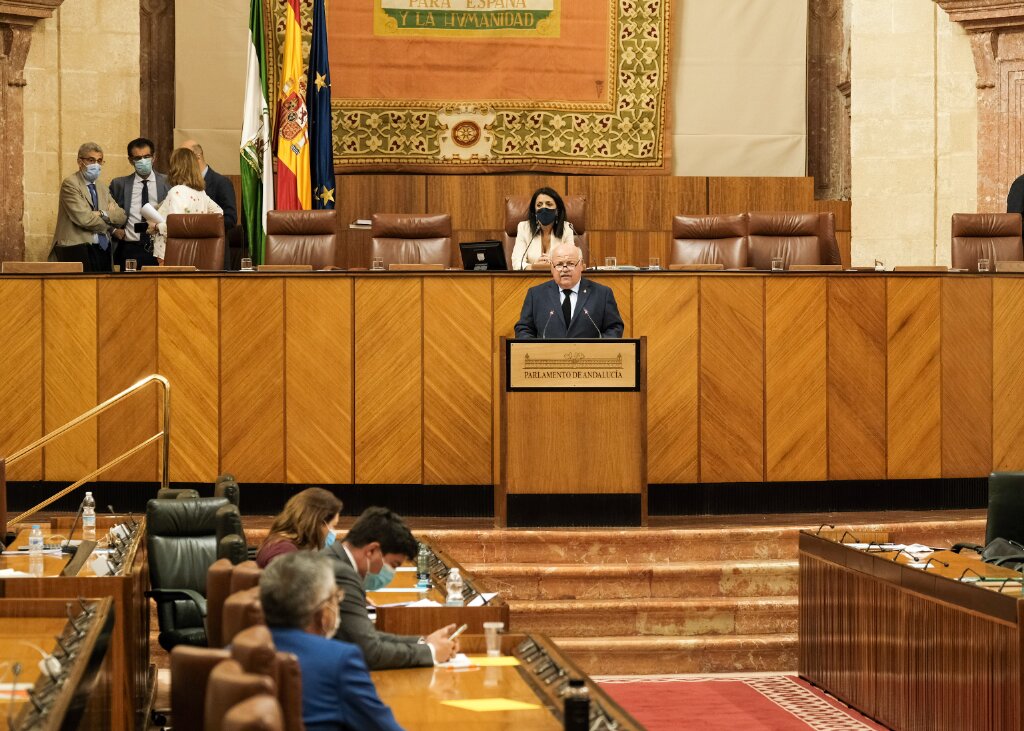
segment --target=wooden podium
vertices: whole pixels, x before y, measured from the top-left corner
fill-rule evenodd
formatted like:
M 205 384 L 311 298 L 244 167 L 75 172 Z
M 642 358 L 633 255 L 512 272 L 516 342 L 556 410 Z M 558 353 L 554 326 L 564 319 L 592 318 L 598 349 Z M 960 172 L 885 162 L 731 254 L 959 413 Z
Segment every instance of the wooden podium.
M 615 525 L 630 526 L 647 524 L 646 437 L 646 339 L 562 340 L 518 340 L 502 338 L 500 345 L 500 482 L 495 487 L 495 520 L 497 527 Z

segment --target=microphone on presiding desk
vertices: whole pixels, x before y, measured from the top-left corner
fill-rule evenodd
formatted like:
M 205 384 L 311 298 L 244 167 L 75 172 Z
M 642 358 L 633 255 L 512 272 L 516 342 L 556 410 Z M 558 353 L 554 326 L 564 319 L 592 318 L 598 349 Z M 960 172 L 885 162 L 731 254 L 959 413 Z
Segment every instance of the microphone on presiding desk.
M 549 316 L 544 326 L 542 334 L 541 339 L 545 339 L 547 330 L 551 320 L 554 315 L 555 311 L 553 309 L 549 311 Z
M 603 339 L 603 334 L 602 332 L 590 315 L 588 310 L 584 307 L 583 312 L 586 317 L 596 329 L 598 334 L 599 339 Z

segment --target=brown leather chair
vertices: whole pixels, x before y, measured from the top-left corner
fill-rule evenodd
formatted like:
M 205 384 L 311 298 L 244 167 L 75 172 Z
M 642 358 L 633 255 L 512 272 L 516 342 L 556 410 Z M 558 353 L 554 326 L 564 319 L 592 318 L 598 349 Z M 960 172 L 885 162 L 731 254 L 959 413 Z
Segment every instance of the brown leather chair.
M 224 718 L 233 706 L 253 696 L 262 695 L 276 696 L 276 685 L 272 678 L 263 674 L 246 673 L 238 662 L 232 659 L 227 659 L 220 662 L 211 672 L 206 687 L 204 727 L 205 731 L 222 731 Z
M 374 213 L 371 220 L 371 258 L 383 258 L 385 269 L 391 264 L 440 264 L 446 267 L 451 265 L 452 255 L 452 239 L 451 218 L 449 214 L 414 214 Z
M 276 698 L 268 695 L 255 695 L 233 706 L 224 717 L 222 725 L 223 731 L 281 731 L 285 729 L 282 709 Z
M 219 214 L 172 214 L 167 217 L 167 234 L 164 264 L 168 266 L 195 266 L 198 270 L 213 271 L 224 271 L 224 250 L 226 245 L 223 216 Z
M 275 210 L 268 212 L 265 264 L 274 265 L 309 264 L 316 270 L 335 265 L 337 215 L 335 210 L 281 211 Z
M 749 217 L 748 229 L 749 241 L 749 265 L 757 269 L 770 270 L 772 258 L 782 257 L 784 269 L 793 264 L 824 264 L 821 243 L 819 213 L 770 213 L 750 212 Z
M 508 268 L 512 268 L 511 257 L 517 236 L 518 223 L 527 220 L 529 204 L 533 195 L 528 196 L 505 196 L 505 214 L 503 244 Z M 566 219 L 573 227 L 575 244 L 582 250 L 585 263 L 592 264 L 589 260 L 589 238 L 586 225 L 587 197 L 583 195 L 566 195 L 562 197 L 566 210 Z
M 301 670 L 297 657 L 290 653 L 276 651 L 269 628 L 261 624 L 249 627 L 238 633 L 233 639 L 231 649 L 232 658 L 238 661 L 246 672 L 266 674 L 274 679 L 278 689 L 278 700 L 285 713 L 284 718 L 287 731 L 304 731 L 304 725 L 302 721 L 302 687 Z
M 822 260 L 819 264 L 834 265 L 843 265 L 835 233 L 835 214 L 831 212 L 818 214 L 818 233 Z
M 221 662 L 230 658 L 230 653 L 223 649 L 202 648 L 185 645 L 178 645 L 170 652 L 171 694 L 171 712 L 175 728 L 192 729 L 204 729 L 205 697 L 208 678 L 215 667 Z
M 747 235 L 748 213 L 692 216 L 676 215 L 673 221 L 673 240 L 670 265 L 698 265 L 719 263 L 730 269 L 747 267 L 749 242 Z
M 223 615 L 225 602 L 232 594 L 258 586 L 261 570 L 254 561 L 247 561 L 234 565 L 227 559 L 223 558 L 218 560 L 208 569 L 206 586 L 207 608 L 206 622 L 208 643 L 210 647 L 223 647 L 228 643 L 223 640 Z
M 258 586 L 233 593 L 225 600 L 222 615 L 221 640 L 225 646 L 231 643 L 234 637 L 243 630 L 249 627 L 265 623 L 259 596 L 259 587 Z
M 951 264 L 953 268 L 965 269 L 976 273 L 978 259 L 985 258 L 993 260 L 990 266 L 994 271 L 996 261 L 1024 261 L 1024 249 L 1022 249 L 1022 219 L 1019 213 L 964 214 L 959 213 L 952 216 Z

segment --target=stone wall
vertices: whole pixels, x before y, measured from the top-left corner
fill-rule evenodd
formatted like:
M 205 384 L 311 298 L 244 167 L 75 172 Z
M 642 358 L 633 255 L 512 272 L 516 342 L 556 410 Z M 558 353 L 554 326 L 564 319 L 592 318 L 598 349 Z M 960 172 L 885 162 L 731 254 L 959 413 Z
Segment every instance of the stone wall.
M 948 264 L 951 213 L 977 211 L 977 125 L 976 74 L 970 43 L 964 30 L 930 0 L 852 0 L 851 121 L 853 264 L 869 264 L 876 258 L 888 264 Z
M 33 260 L 46 259 L 52 241 L 61 179 L 76 170 L 77 148 L 84 141 L 95 141 L 103 147 L 107 161 L 103 174 L 104 181 L 129 172 L 124 145 L 139 134 L 139 0 L 70 0 L 34 29 L 25 72 L 26 81 L 24 106 L 25 154 L 25 259 Z

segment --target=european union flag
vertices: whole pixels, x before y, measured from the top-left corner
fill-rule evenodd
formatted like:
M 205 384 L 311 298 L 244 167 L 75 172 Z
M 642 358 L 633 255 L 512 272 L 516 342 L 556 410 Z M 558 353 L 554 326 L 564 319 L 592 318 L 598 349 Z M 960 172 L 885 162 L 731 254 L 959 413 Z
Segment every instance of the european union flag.
M 333 141 L 332 137 L 330 75 L 327 38 L 325 0 L 313 0 L 312 35 L 309 62 L 309 74 L 306 93 L 309 116 L 310 165 L 313 209 L 335 209 L 335 180 L 333 162 Z

